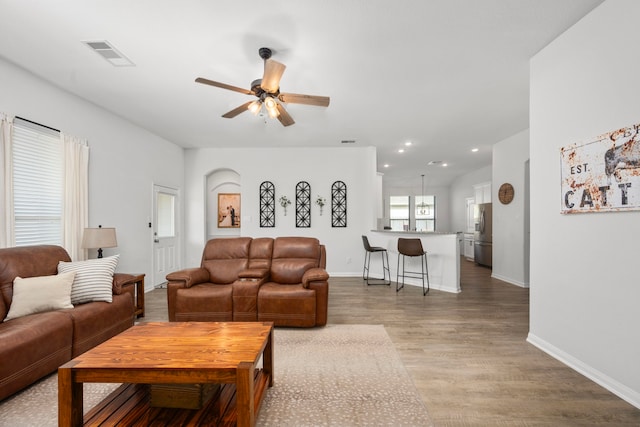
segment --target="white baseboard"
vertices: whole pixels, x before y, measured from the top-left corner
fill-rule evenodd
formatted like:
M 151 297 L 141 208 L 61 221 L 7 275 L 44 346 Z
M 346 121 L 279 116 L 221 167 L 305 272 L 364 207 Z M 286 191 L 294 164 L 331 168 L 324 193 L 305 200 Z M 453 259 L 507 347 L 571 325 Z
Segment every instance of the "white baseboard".
M 440 283 L 434 281 L 430 283 L 430 289 L 452 293 L 460 293 L 461 291 L 453 288 L 444 286 Z M 329 273 L 329 277 L 362 277 L 362 271 L 355 273 L 336 273 L 338 274 Z M 410 286 L 417 286 L 422 287 L 422 282 L 417 279 L 413 278 L 405 278 L 405 285 Z M 391 280 L 394 285 L 397 277 L 396 276 L 392 274 Z M 379 273 L 375 278 L 380 278 L 382 273 Z
M 632 405 L 640 409 L 640 392 L 634 390 L 588 365 L 529 332 L 527 339 L 528 342 L 568 366 L 611 392 Z
M 334 273 L 328 272 L 329 276 L 332 277 L 362 277 L 362 271 L 357 271 L 359 272 L 348 272 Z
M 494 274 L 493 271 L 491 277 L 523 288 L 529 288 L 529 283 L 524 282 L 519 280 L 517 280 L 497 274 Z

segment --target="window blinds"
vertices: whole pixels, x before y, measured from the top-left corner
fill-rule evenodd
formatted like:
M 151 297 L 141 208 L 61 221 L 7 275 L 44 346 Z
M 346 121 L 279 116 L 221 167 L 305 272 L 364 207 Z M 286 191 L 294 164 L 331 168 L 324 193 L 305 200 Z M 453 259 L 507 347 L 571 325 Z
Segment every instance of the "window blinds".
M 13 186 L 15 222 L 15 240 L 16 246 L 21 246 L 41 244 L 62 244 L 62 211 L 63 189 L 63 146 L 60 140 L 60 133 L 51 129 L 17 118 L 14 121 L 13 146 Z

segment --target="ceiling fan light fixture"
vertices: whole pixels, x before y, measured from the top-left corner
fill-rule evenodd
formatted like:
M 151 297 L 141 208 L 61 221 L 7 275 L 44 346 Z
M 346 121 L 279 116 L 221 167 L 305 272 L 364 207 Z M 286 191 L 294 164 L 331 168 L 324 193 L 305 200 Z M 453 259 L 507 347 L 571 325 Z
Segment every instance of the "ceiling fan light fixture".
M 261 110 L 262 106 L 262 104 L 261 100 L 255 100 L 248 106 L 248 110 L 257 116 Z
M 264 102 L 265 108 L 266 108 L 270 118 L 274 118 L 278 117 L 279 113 L 277 106 L 277 102 L 274 98 L 270 97 L 267 97 Z
M 280 114 L 277 108 L 270 108 L 272 109 L 267 109 L 268 114 L 270 118 L 277 118 L 279 115 Z
M 257 97 L 257 100 L 247 102 L 222 115 L 223 118 L 231 119 L 246 111 L 251 111 L 254 115 L 262 117 L 263 104 L 270 118 L 277 118 L 282 125 L 286 127 L 296 123 L 284 107 L 287 103 L 326 107 L 330 104 L 330 97 L 290 93 L 281 93 L 279 85 L 286 65 L 270 59 L 273 52 L 268 48 L 259 48 L 259 55 L 264 61 L 264 70 L 262 78 L 252 81 L 250 90 L 200 77 L 196 78 L 195 82 Z

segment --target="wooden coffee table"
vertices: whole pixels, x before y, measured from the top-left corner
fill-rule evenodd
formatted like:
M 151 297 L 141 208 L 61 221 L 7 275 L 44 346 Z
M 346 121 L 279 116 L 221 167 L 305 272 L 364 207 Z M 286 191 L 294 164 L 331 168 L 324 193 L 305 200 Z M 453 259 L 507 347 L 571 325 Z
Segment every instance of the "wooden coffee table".
M 273 322 L 170 322 L 136 325 L 81 355 L 59 368 L 58 372 L 59 426 L 83 426 L 83 382 L 150 384 L 192 384 L 223 383 L 235 385 L 235 408 L 238 426 L 253 426 L 266 388 L 273 386 Z M 137 401 L 128 405 L 118 404 L 109 410 L 124 412 L 136 411 L 143 413 L 136 415 L 145 418 L 149 399 L 143 390 L 131 392 L 130 396 L 137 396 Z M 262 369 L 257 366 L 262 355 Z M 101 405 L 103 410 L 111 405 L 106 403 Z

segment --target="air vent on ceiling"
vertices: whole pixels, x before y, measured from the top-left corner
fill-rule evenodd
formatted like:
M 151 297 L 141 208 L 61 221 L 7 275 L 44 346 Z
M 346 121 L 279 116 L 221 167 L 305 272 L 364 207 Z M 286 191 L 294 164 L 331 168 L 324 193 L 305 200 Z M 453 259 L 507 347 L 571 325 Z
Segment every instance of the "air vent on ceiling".
M 101 40 L 99 41 L 83 41 L 87 46 L 113 65 L 118 67 L 127 66 L 134 66 L 136 65 L 114 47 L 106 40 Z
M 354 144 L 357 142 L 354 140 L 342 140 L 341 143 L 344 144 Z

